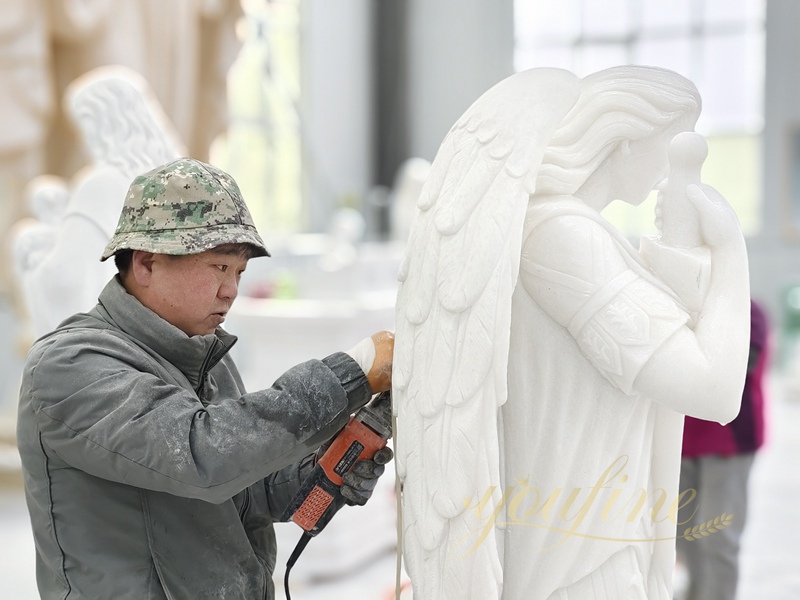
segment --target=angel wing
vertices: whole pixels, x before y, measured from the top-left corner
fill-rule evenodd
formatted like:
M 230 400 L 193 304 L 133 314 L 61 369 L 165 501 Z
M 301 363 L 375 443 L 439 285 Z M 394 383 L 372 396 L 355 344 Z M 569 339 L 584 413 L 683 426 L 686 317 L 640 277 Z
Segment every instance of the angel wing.
M 398 473 L 402 482 L 404 556 L 416 600 L 492 600 L 502 593 L 501 553 L 491 523 L 488 537 L 480 541 L 486 519 L 499 505 L 502 494 L 501 468 L 502 452 L 498 439 L 498 408 L 507 400 L 506 378 L 511 320 L 511 297 L 517 280 L 524 215 L 548 139 L 579 95 L 579 79 L 560 69 L 534 69 L 505 78 L 477 100 L 450 130 L 440 148 L 420 197 L 399 276 L 393 380 L 394 408 L 397 420 L 396 449 Z

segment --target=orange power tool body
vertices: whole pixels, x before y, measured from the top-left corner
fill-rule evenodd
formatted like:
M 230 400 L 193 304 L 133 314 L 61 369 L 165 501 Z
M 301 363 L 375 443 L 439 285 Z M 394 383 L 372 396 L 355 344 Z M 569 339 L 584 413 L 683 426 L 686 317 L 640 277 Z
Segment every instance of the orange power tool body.
M 392 433 L 391 410 L 391 397 L 388 391 L 380 394 L 355 414 L 341 432 L 336 435 L 329 447 L 315 466 L 310 476 L 305 480 L 281 517 L 283 521 L 293 520 L 310 536 L 316 536 L 327 524 L 335 513 L 344 505 L 345 501 L 341 494 L 342 476 L 350 470 L 357 461 L 371 459 L 377 451 L 385 446 Z

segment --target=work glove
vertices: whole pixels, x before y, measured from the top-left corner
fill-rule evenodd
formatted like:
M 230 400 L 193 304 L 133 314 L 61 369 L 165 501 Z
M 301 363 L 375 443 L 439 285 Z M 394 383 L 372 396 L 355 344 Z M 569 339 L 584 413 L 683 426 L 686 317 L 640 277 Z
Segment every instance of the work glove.
M 371 496 L 379 478 L 384 472 L 386 464 L 393 459 L 393 451 L 387 446 L 376 452 L 371 460 L 362 460 L 355 463 L 352 470 L 344 474 L 342 478 L 343 482 L 341 493 L 348 505 L 364 505 Z

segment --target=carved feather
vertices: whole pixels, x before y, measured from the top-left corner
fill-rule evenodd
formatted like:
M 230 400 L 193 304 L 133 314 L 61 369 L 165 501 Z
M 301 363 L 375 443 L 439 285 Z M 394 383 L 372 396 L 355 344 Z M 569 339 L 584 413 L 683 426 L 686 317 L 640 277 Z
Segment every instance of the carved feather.
M 488 511 L 502 494 L 497 412 L 506 399 L 506 372 L 510 331 L 511 297 L 517 278 L 522 231 L 526 205 L 548 138 L 578 95 L 578 80 L 570 72 L 552 69 L 540 69 L 509 77 L 485 94 L 454 125 L 443 142 L 424 187 L 399 275 L 393 390 L 398 427 L 395 446 L 402 487 L 405 562 L 417 600 L 490 600 L 499 598 L 502 590 L 502 566 L 494 531 L 466 556 L 458 556 L 477 526 L 473 507 L 488 494 Z

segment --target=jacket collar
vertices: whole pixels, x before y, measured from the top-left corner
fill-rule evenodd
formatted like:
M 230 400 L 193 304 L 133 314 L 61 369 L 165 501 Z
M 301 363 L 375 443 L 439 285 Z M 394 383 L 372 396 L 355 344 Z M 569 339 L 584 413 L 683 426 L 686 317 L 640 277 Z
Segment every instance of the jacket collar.
M 98 307 L 115 326 L 172 364 L 184 374 L 195 390 L 199 389 L 207 372 L 216 365 L 235 343 L 237 338 L 218 327 L 214 334 L 189 336 L 140 303 L 136 298 L 127 292 L 121 283 L 117 275 L 105 286 L 99 297 Z

